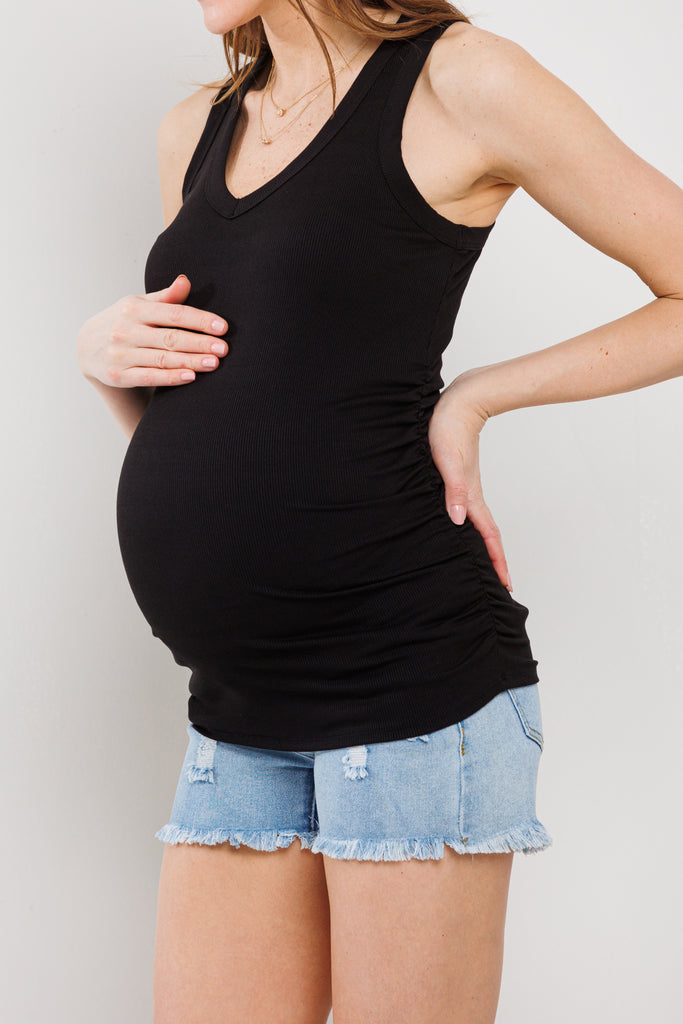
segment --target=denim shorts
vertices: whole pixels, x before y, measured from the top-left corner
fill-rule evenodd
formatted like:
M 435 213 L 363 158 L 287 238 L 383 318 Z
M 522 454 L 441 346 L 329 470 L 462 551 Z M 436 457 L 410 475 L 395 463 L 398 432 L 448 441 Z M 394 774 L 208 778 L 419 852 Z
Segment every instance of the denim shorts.
M 304 848 L 340 859 L 375 860 L 440 859 L 446 844 L 458 853 L 537 852 L 551 845 L 553 839 L 536 816 L 536 782 L 544 743 L 538 682 L 502 691 L 468 718 L 434 732 L 399 740 L 316 751 L 280 751 L 208 739 L 187 723 L 188 742 L 169 821 L 154 836 L 167 843 L 232 844 L 267 851 L 289 846 L 297 837 Z

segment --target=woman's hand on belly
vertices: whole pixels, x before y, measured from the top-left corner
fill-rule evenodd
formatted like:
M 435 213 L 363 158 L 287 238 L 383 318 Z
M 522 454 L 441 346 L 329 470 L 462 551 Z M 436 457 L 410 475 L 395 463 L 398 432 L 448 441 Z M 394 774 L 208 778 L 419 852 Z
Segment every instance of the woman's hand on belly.
M 183 384 L 195 379 L 196 372 L 208 372 L 219 365 L 219 357 L 228 353 L 228 344 L 220 337 L 227 329 L 226 321 L 211 312 L 184 305 L 191 288 L 188 278 L 180 274 L 166 289 L 141 295 L 127 295 L 87 320 L 78 334 L 78 360 L 81 371 L 86 378 L 116 388 L 154 387 Z
M 499 529 L 483 497 L 479 465 L 479 435 L 488 417 L 466 394 L 465 373 L 445 388 L 433 409 L 429 423 L 428 436 L 433 460 L 444 482 L 446 506 L 451 519 L 458 525 L 462 525 L 467 516 L 483 537 L 491 560 L 503 585 L 513 590 Z

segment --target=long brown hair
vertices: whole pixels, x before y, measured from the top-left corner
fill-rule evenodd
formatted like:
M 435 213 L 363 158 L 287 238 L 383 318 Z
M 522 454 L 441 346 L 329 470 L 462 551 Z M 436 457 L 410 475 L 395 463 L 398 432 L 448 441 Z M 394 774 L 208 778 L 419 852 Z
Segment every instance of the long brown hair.
M 368 15 L 359 0 L 326 0 L 328 12 L 349 28 L 363 35 L 368 39 L 409 38 L 424 31 L 433 25 L 445 22 L 470 22 L 469 18 L 446 0 L 404 0 L 398 3 L 377 0 L 370 6 L 383 11 L 394 11 L 411 19 L 396 25 L 383 23 Z M 217 88 L 228 85 L 219 100 L 214 97 L 213 103 L 222 102 L 239 89 L 251 66 L 268 47 L 262 21 L 259 16 L 222 34 L 223 47 L 228 67 L 227 78 L 207 83 L 196 83 L 205 88 Z M 329 52 L 320 32 L 311 19 L 301 0 L 288 0 L 292 5 L 297 7 L 312 29 L 323 51 L 330 75 L 334 108 L 336 93 L 334 71 Z M 240 69 L 238 63 L 240 54 L 246 57 Z

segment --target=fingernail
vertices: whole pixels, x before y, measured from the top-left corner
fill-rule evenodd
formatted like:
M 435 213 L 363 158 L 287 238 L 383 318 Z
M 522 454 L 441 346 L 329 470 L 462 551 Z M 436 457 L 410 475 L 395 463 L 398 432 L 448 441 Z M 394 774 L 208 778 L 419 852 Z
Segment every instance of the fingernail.
M 461 525 L 464 523 L 466 516 L 466 511 L 465 506 L 460 505 L 456 505 L 452 506 L 449 513 L 451 518 L 457 525 Z
M 211 325 L 212 329 L 216 331 L 224 331 L 227 326 L 224 320 L 218 319 L 214 319 Z

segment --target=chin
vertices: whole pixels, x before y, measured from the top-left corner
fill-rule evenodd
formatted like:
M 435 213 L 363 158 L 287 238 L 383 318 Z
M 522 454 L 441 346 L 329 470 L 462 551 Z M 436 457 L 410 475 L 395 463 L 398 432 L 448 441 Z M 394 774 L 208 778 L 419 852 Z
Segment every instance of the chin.
M 244 24 L 259 16 L 264 4 L 255 0 L 216 0 L 198 0 L 203 12 L 205 28 L 212 34 L 221 35 L 226 33 L 240 25 Z

